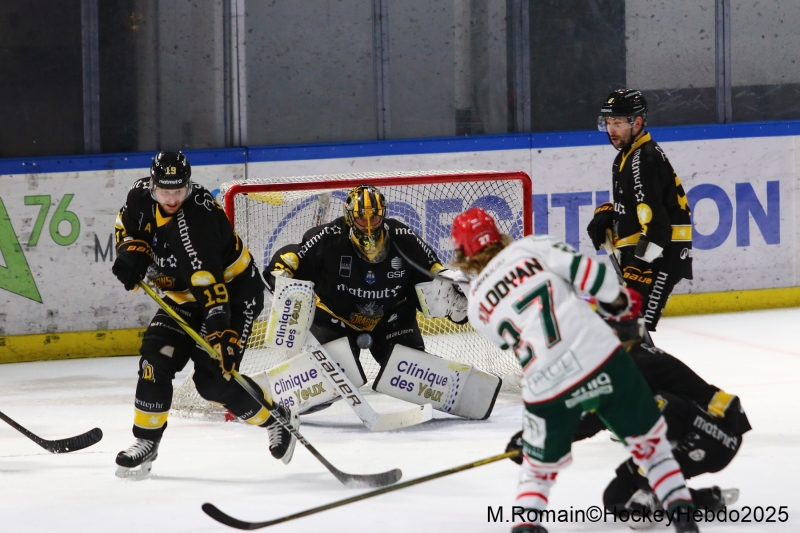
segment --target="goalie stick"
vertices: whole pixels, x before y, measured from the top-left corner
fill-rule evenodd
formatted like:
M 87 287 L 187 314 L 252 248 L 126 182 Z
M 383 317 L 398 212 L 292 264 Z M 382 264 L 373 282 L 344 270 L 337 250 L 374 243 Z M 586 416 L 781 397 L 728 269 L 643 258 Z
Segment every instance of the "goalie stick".
M 432 279 L 436 279 L 440 281 L 458 285 L 464 294 L 468 294 L 467 293 L 471 284 L 467 281 L 454 280 L 438 274 L 435 274 L 426 269 L 422 266 L 416 263 L 404 252 L 396 244 L 392 244 L 401 257 L 414 268 L 428 276 Z
M 392 413 L 377 413 L 367 402 L 356 387 L 349 380 L 341 369 L 337 369 L 337 365 L 309 330 L 306 342 L 313 351 L 310 356 L 319 370 L 323 373 L 333 386 L 337 388 L 342 398 L 346 400 L 348 405 L 370 431 L 376 432 L 392 430 L 419 424 L 432 419 L 432 408 L 431 404 L 416 406 L 408 410 Z
M 255 530 L 279 524 L 370 498 L 456 473 L 517 456 L 521 453 L 520 450 L 514 450 L 448 469 L 419 478 L 414 479 L 334 502 L 272 520 L 260 522 L 249 522 L 237 519 L 223 512 L 211 503 L 204 503 L 201 507 L 204 512 L 215 520 L 230 527 L 245 530 Z
M 39 437 L 20 425 L 2 412 L 0 412 L 0 418 L 14 428 L 46 450 L 54 454 L 67 453 L 83 449 L 93 445 L 100 441 L 103 436 L 102 430 L 98 428 L 93 429 L 80 435 L 64 439 L 54 440 L 47 440 Z
M 606 229 L 606 238 L 603 246 L 616 273 L 620 282 L 624 282 L 624 276 L 619 263 L 616 257 L 615 250 L 613 246 L 613 235 L 611 229 Z M 645 342 L 650 345 L 655 347 L 648 330 L 644 327 L 642 327 L 643 335 Z
M 248 394 L 271 413 L 282 427 L 288 431 L 343 484 L 350 488 L 382 487 L 397 482 L 402 476 L 401 470 L 395 469 L 386 472 L 375 474 L 348 474 L 336 468 L 329 462 L 287 421 L 276 410 L 276 405 L 270 402 L 258 391 L 234 368 L 230 375 Z M 173 318 L 180 327 L 201 347 L 205 350 L 215 359 L 219 360 L 219 354 L 170 307 L 164 301 L 143 279 L 139 284 L 152 299 L 157 302 L 160 307 Z

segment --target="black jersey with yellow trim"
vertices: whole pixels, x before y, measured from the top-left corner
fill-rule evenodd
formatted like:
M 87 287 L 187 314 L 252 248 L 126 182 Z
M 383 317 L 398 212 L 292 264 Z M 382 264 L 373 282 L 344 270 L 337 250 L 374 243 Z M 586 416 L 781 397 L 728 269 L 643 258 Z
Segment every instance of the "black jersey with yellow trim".
M 646 131 L 628 150 L 619 152 L 614 162 L 612 172 L 612 187 L 614 207 L 614 245 L 622 251 L 633 253 L 641 235 L 646 235 L 648 240 L 664 249 L 662 263 L 667 271 L 686 279 L 692 279 L 692 223 L 688 200 L 680 180 L 663 150 Z
M 384 222 L 388 235 L 389 252 L 383 260 L 376 263 L 365 261 L 354 247 L 343 216 L 333 221 L 307 231 L 300 243 L 285 246 L 277 251 L 265 268 L 264 277 L 270 288 L 274 288 L 273 270 L 287 271 L 291 277 L 314 282 L 318 308 L 357 331 L 372 331 L 381 324 L 392 320 L 399 308 L 406 306 L 420 307 L 415 289 L 417 283 L 430 281 L 430 278 L 411 266 L 400 256 L 395 247 L 399 247 L 411 260 L 432 272 L 442 267 L 435 252 L 407 226 L 398 220 L 386 218 Z
M 148 177 L 136 181 L 129 191 L 126 202 L 119 213 L 115 225 L 117 244 L 129 239 L 140 239 L 150 244 L 153 254 L 153 269 L 150 273 L 153 283 L 175 302 L 181 305 L 199 306 L 205 310 L 207 317 L 214 317 L 213 331 L 228 326 L 229 320 L 229 307 L 232 296 L 228 290 L 228 285 L 240 279 L 258 278 L 247 292 L 263 289 L 263 284 L 254 268 L 250 253 L 235 231 L 220 205 L 207 189 L 195 183 L 179 210 L 172 215 L 165 214 L 150 194 Z
M 687 365 L 677 358 L 658 348 L 642 342 L 637 342 L 627 346 L 631 359 L 656 397 L 657 406 L 665 414 L 670 431 L 670 438 L 682 436 L 693 420 L 685 420 L 686 413 L 680 410 L 665 411 L 669 396 L 675 396 L 687 402 L 692 402 L 729 432 L 734 435 L 740 436 L 752 429 L 739 397 L 729 393 L 706 381 Z M 606 427 L 596 414 L 584 413 L 575 433 L 574 440 L 580 440 L 593 436 Z

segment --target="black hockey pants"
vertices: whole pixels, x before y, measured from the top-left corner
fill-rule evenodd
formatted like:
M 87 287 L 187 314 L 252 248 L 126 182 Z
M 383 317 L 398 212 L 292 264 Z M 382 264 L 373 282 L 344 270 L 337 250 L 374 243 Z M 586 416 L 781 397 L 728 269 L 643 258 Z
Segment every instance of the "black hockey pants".
M 195 362 L 193 379 L 199 394 L 207 400 L 223 404 L 227 409 L 240 418 L 247 418 L 258 412 L 262 408 L 237 382 L 224 378 L 219 363 L 204 350 L 198 347 L 193 339 L 163 310 L 159 309 L 146 330 L 140 351 L 141 355 L 136 392 L 133 433 L 135 437 L 159 441 L 165 429 L 173 392 L 172 382 L 176 373 L 182 370 L 190 359 Z M 236 331 L 245 347 L 252 331 L 253 323 L 263 308 L 264 293 L 260 290 L 248 299 L 231 304 L 231 328 Z M 167 303 L 200 335 L 205 335 L 202 324 L 202 310 L 189 311 L 167 299 Z M 259 386 L 251 381 L 257 390 Z

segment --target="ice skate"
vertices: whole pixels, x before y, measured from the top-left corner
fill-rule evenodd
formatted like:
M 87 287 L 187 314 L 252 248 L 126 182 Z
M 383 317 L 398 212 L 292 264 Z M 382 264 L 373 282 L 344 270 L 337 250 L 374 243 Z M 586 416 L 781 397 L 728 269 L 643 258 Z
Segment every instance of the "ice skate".
M 518 528 L 513 528 L 511 533 L 549 533 L 543 526 L 539 525 L 525 525 Z
M 674 510 L 675 516 L 673 523 L 676 533 L 700 533 L 692 514 L 695 508 L 689 508 L 681 507 Z
M 267 428 L 269 439 L 269 449 L 273 457 L 281 460 L 284 464 L 288 464 L 291 460 L 296 443 L 296 439 L 288 430 L 278 423 L 273 413 L 270 417 Z M 293 413 L 282 406 L 278 406 L 276 413 L 285 420 L 289 421 L 293 428 L 298 429 L 300 424 L 299 416 L 295 413 Z
M 722 489 L 716 485 L 711 487 L 700 489 L 690 489 L 695 506 L 700 509 L 706 509 L 712 511 L 717 511 L 735 503 L 738 499 L 739 495 L 739 489 Z
M 647 516 L 652 517 L 652 513 L 663 508 L 656 495 L 651 491 L 643 489 L 638 489 L 625 504 L 625 509 L 642 517 Z M 630 521 L 628 525 L 632 530 L 644 530 L 653 528 L 656 523 L 651 520 L 644 519 L 637 521 Z
M 159 443 L 151 440 L 137 438 L 135 442 L 129 448 L 118 453 L 116 460 L 118 467 L 116 473 L 117 477 L 125 479 L 132 479 L 136 480 L 143 479 L 149 476 L 152 469 L 152 462 L 157 458 Z

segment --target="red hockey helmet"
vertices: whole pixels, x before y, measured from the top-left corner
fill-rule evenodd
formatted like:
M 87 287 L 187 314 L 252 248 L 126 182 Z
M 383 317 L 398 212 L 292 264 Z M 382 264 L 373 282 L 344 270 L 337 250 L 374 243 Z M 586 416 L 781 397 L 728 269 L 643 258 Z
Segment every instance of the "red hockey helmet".
M 500 234 L 493 218 L 482 209 L 478 207 L 473 207 L 455 218 L 452 229 L 452 241 L 455 248 L 460 249 L 466 257 L 470 257 L 481 251 L 485 247 L 494 243 L 501 242 Z

